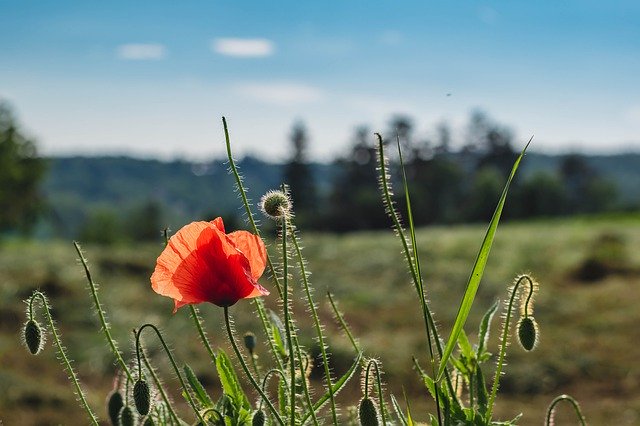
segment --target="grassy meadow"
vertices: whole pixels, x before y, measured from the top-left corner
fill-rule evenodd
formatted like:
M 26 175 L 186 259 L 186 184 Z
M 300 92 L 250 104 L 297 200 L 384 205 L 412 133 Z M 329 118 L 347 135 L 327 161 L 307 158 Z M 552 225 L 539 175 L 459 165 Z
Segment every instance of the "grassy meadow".
M 500 227 L 466 330 L 472 339 L 481 316 L 496 298 L 507 299 L 507 288 L 516 274 L 530 271 L 541 284 L 534 311 L 542 336 L 537 350 L 526 354 L 514 343 L 508 348 L 507 363 L 496 407 L 496 418 L 509 419 L 523 411 L 522 425 L 542 425 L 547 404 L 558 394 L 569 393 L 579 400 L 590 425 L 631 425 L 640 423 L 640 257 L 640 217 L 636 216 L 549 220 L 505 224 Z M 50 342 L 36 358 L 20 344 L 20 329 L 25 320 L 24 300 L 37 288 L 48 294 L 56 321 L 95 411 L 105 420 L 104 400 L 112 385 L 116 366 L 100 331 L 82 270 L 71 242 L 6 241 L 0 243 L 0 420 L 6 425 L 71 425 L 87 423 Z M 332 348 L 334 370 L 340 374 L 352 362 L 351 347 L 336 325 L 324 293 L 331 290 L 367 354 L 383 361 L 387 386 L 401 401 L 403 387 L 409 395 L 414 417 L 424 421 L 431 402 L 411 364 L 412 354 L 426 364 L 426 341 L 418 305 L 397 238 L 389 231 L 342 235 L 300 234 Z M 131 246 L 83 246 L 114 333 L 126 356 L 132 360 L 131 330 L 149 321 L 161 327 L 180 364 L 189 363 L 213 395 L 220 393 L 215 371 L 184 308 L 172 316 L 173 301 L 154 294 L 148 281 L 163 243 L 154 244 Z M 485 225 L 421 228 L 417 235 L 430 303 L 444 336 L 448 334 L 485 229 Z M 212 305 L 200 305 L 213 346 L 228 348 L 223 328 L 222 310 Z M 251 302 L 241 301 L 230 309 L 239 334 L 252 329 L 261 338 Z M 155 363 L 170 388 L 178 390 L 178 383 L 150 333 L 146 340 Z M 304 343 L 313 346 L 310 319 L 298 297 L 295 310 Z M 356 380 L 338 399 L 344 408 L 360 397 Z M 560 406 L 556 424 L 576 424 L 568 407 Z M 279 309 L 274 290 L 265 276 L 260 282 L 274 292 L 265 301 L 271 309 Z M 495 316 L 490 350 L 496 354 L 500 319 Z M 173 400 L 183 402 L 177 391 Z

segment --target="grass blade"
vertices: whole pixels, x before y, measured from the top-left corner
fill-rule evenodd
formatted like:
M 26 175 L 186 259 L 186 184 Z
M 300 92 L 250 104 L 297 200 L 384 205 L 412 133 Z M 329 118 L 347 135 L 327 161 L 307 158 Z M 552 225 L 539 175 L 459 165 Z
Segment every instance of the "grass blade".
M 474 265 L 463 297 L 451 332 L 442 356 L 438 370 L 437 378 L 438 382 L 442 377 L 447 366 L 448 360 L 452 353 L 458 340 L 458 337 L 464 326 L 470 311 L 483 275 L 505 202 L 509 187 L 521 161 L 532 139 L 532 137 L 522 151 L 516 160 L 504 188 L 495 211 L 491 220 Z

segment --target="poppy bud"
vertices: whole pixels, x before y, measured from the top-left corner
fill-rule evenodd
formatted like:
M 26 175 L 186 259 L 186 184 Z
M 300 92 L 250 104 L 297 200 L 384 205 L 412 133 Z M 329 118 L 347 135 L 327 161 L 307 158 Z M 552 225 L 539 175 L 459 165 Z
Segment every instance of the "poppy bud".
M 379 425 L 377 409 L 372 399 L 365 397 L 360 401 L 359 408 L 359 418 L 361 426 L 377 426 Z
M 131 408 L 128 406 L 124 406 L 120 412 L 119 417 L 119 425 L 122 426 L 133 426 L 135 423 L 135 415 Z
M 244 344 L 250 354 L 253 354 L 254 350 L 256 346 L 256 338 L 254 334 L 250 332 L 247 332 L 244 336 Z
M 110 421 L 111 421 L 112 425 L 117 426 L 119 423 L 119 414 L 124 404 L 122 394 L 116 389 L 110 393 L 107 399 L 107 409 Z
M 150 391 L 149 387 L 147 383 L 144 379 L 139 379 L 135 384 L 133 389 L 133 393 L 135 405 L 138 413 L 144 416 L 149 413 L 150 405 Z
M 25 324 L 23 331 L 23 337 L 27 347 L 32 355 L 37 355 L 41 350 L 43 345 L 42 332 L 40 325 L 34 320 L 32 319 Z
M 518 323 L 518 340 L 520 344 L 526 351 L 530 351 L 534 349 L 538 342 L 538 333 L 539 333 L 537 324 L 533 316 L 527 316 L 520 319 Z
M 262 198 L 260 202 L 260 207 L 264 214 L 270 218 L 276 220 L 280 219 L 288 215 L 291 209 L 291 202 L 288 196 L 284 192 L 271 190 L 267 192 Z
M 265 415 L 263 411 L 259 410 L 254 413 L 254 415 L 252 419 L 252 426 L 263 426 L 265 423 Z

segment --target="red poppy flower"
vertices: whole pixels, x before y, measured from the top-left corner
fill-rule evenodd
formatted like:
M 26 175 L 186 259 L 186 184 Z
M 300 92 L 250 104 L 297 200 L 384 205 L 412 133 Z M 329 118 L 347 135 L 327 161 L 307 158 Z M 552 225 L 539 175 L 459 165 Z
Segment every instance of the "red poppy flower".
M 266 250 L 263 242 L 259 237 L 246 231 L 237 231 L 226 235 L 222 218 L 218 218 L 210 222 L 193 222 L 185 226 L 170 238 L 169 242 L 157 260 L 157 265 L 151 278 L 152 288 L 157 293 L 174 299 L 175 305 L 174 314 L 182 305 L 209 302 L 222 307 L 231 306 L 241 299 L 266 295 L 270 293 L 256 282 L 264 270 L 266 262 Z

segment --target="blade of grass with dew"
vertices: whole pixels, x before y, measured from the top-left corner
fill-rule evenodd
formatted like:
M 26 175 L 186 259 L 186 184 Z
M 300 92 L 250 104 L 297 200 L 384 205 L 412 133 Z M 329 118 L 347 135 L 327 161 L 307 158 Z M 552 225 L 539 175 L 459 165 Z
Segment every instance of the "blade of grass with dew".
M 488 228 L 474 265 L 451 332 L 447 341 L 438 369 L 437 380 L 440 381 L 447 366 L 448 360 L 452 353 L 458 340 L 458 337 L 464 326 L 470 311 L 483 275 L 505 202 L 508 190 L 520 163 L 527 149 L 533 138 L 533 136 L 528 142 L 514 163 L 508 179 L 506 183 Z

